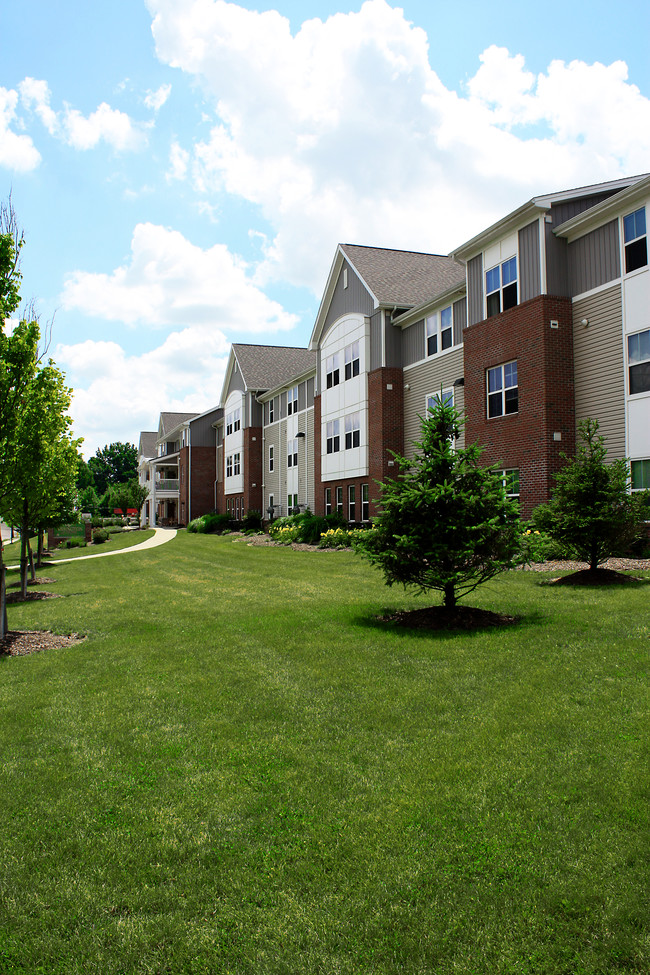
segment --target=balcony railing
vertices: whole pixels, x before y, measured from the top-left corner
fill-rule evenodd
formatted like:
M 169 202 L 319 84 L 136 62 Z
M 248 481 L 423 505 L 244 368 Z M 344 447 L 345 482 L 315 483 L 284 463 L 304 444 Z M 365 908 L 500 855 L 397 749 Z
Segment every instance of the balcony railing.
M 180 483 L 179 479 L 160 478 L 155 481 L 155 488 L 156 492 L 167 491 L 179 491 Z

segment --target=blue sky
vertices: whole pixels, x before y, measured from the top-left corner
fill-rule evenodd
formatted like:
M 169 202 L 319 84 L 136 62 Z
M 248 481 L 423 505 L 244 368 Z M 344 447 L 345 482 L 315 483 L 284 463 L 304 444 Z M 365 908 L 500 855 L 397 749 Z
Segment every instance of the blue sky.
M 72 413 L 86 456 L 112 440 L 136 441 L 141 429 L 155 429 L 160 410 L 200 411 L 218 403 L 230 342 L 306 345 L 337 241 L 446 253 L 537 193 L 650 171 L 650 15 L 647 3 L 589 4 L 529 3 L 337 2 L 226 3 L 221 0 L 117 0 L 93 5 L 79 0 L 25 0 L 3 6 L 0 15 L 0 198 L 11 196 L 25 235 L 23 298 L 35 298 L 43 323 L 54 317 L 51 352 L 75 391 Z

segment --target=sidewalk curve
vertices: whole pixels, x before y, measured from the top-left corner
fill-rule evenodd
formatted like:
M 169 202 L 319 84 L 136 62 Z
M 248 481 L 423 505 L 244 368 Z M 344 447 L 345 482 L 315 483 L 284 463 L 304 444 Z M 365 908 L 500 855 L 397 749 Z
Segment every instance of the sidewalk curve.
M 153 548 L 160 546 L 172 540 L 177 533 L 176 529 L 169 529 L 156 527 L 154 530 L 155 534 L 150 538 L 145 541 L 133 546 L 109 552 L 102 552 L 90 555 L 80 556 L 74 558 L 58 559 L 44 562 L 43 565 L 50 567 L 63 563 L 74 562 L 79 562 L 84 560 L 115 556 L 121 555 Z M 5 568 L 12 569 L 20 568 L 19 566 L 8 566 Z

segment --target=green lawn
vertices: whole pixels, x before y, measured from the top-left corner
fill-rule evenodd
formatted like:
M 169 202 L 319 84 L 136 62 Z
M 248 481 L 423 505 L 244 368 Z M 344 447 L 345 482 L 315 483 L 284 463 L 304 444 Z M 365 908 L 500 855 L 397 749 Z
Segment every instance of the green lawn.
M 515 572 L 494 581 L 466 602 L 522 617 L 518 625 L 498 630 L 430 635 L 378 623 L 382 609 L 426 605 L 426 600 L 385 588 L 378 574 L 349 552 L 295 552 L 281 548 L 251 548 L 242 540 L 181 533 L 166 546 L 117 558 L 60 565 L 46 588 L 67 597 L 9 607 L 9 627 L 88 633 L 83 645 L 0 660 L 0 893 L 0 972 L 51 975 L 281 975 L 412 975 L 578 975 L 650 971 L 648 898 L 650 831 L 648 672 L 650 583 L 596 589 L 547 587 L 544 574 Z
M 105 552 L 119 550 L 133 546 L 146 540 L 154 535 L 154 529 L 143 529 L 112 533 L 106 542 L 99 544 L 90 544 L 83 547 L 67 548 L 63 545 L 53 550 L 51 554 L 45 557 L 46 562 L 99 554 Z M 20 559 L 20 539 L 10 544 L 5 545 L 3 551 L 3 560 L 7 565 L 18 564 Z M 36 560 L 36 536 L 30 540 L 34 554 Z

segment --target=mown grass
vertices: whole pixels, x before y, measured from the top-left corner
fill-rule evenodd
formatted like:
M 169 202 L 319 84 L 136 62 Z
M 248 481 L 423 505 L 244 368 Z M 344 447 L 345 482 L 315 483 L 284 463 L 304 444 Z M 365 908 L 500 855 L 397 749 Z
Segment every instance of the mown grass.
M 426 600 L 384 588 L 380 576 L 349 552 L 295 552 L 281 548 L 250 548 L 244 540 L 183 534 L 161 548 L 112 559 L 60 565 L 49 588 L 67 597 L 10 608 L 10 626 L 89 634 L 83 645 L 0 661 L 0 795 L 0 971 L 16 973 L 174 973 L 241 975 L 312 973 L 593 975 L 650 971 L 649 927 L 648 581 L 637 585 L 595 589 L 542 587 L 540 574 L 513 572 L 473 595 L 467 602 L 521 617 L 517 626 L 471 633 L 422 634 L 377 622 L 381 610 L 426 605 Z
M 136 530 L 117 532 L 110 535 L 106 542 L 98 544 L 90 544 L 83 547 L 74 547 L 69 549 L 62 545 L 45 557 L 44 561 L 48 562 L 99 554 L 106 552 L 119 550 L 137 545 L 156 534 L 153 529 Z M 6 565 L 18 564 L 21 555 L 20 544 L 19 540 L 4 546 L 3 553 L 3 560 Z M 36 560 L 36 537 L 31 540 L 34 556 Z

